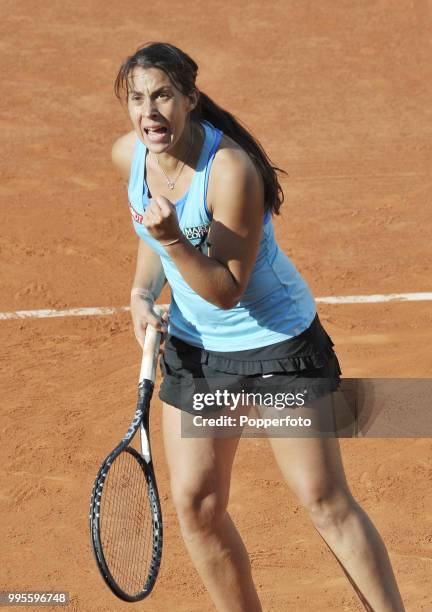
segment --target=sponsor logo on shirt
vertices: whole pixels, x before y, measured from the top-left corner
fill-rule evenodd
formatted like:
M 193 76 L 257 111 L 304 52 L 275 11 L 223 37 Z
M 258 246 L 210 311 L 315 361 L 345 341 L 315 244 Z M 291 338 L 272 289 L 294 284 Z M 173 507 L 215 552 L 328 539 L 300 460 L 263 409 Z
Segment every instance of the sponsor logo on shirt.
M 190 240 L 199 239 L 201 239 L 207 235 L 209 227 L 209 224 L 204 224 L 198 226 L 187 228 L 186 227 L 183 231 L 184 235 Z
M 136 223 L 143 225 L 143 215 L 139 214 L 133 207 L 131 203 L 129 201 L 129 207 L 132 217 Z

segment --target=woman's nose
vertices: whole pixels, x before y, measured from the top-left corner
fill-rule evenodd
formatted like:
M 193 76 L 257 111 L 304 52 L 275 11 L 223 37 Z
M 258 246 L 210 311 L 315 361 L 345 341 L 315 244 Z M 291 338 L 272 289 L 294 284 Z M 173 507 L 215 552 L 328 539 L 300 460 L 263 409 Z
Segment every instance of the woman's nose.
M 143 113 L 145 116 L 150 117 L 156 114 L 157 110 L 156 111 L 156 106 L 154 101 L 150 99 L 145 102 L 144 101 L 144 106 Z

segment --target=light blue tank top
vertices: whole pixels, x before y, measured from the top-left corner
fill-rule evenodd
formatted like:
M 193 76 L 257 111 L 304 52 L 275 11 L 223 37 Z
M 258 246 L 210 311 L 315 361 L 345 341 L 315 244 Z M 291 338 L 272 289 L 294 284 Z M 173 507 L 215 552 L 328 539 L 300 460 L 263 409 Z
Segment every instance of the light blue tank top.
M 315 301 L 306 283 L 290 260 L 279 247 L 275 239 L 271 215 L 267 214 L 264 221 L 258 255 L 245 292 L 236 306 L 229 310 L 223 310 L 200 297 L 184 280 L 164 247 L 150 235 L 143 225 L 143 213 L 148 202 L 149 194 L 144 174 L 147 150 L 141 141 L 137 140 L 132 164 L 128 189 L 129 205 L 135 232 L 160 255 L 163 268 L 172 293 L 169 333 L 192 345 L 213 351 L 234 351 L 251 349 L 274 344 L 298 335 L 310 326 L 316 314 Z M 206 253 L 205 241 L 211 219 L 206 203 L 206 197 L 210 168 L 223 133 L 207 121 L 201 121 L 205 134 L 205 139 L 190 187 L 181 199 L 174 203 L 181 230 L 194 246 Z

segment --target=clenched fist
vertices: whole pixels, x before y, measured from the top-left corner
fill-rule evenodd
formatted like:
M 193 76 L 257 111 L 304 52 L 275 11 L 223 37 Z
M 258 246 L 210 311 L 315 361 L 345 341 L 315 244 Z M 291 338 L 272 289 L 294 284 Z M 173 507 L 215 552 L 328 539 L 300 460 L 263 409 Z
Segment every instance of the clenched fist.
M 182 236 L 182 233 L 179 226 L 176 211 L 174 205 L 166 198 L 162 196 L 158 196 L 149 200 L 149 204 L 146 209 L 143 216 L 143 223 L 146 228 L 154 239 L 164 242 L 170 242 L 175 240 Z

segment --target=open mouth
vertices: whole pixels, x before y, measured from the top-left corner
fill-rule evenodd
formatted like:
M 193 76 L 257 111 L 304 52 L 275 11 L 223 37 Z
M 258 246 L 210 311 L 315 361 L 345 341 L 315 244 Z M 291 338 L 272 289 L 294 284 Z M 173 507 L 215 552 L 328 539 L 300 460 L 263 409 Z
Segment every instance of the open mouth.
M 159 134 L 163 134 L 167 132 L 167 128 L 165 127 L 160 127 L 156 128 L 144 128 L 144 131 L 148 134 L 155 133 Z
M 157 143 L 162 142 L 165 140 L 168 129 L 167 127 L 159 126 L 161 127 L 153 128 L 144 128 L 144 132 L 146 133 L 148 140 L 154 143 Z

